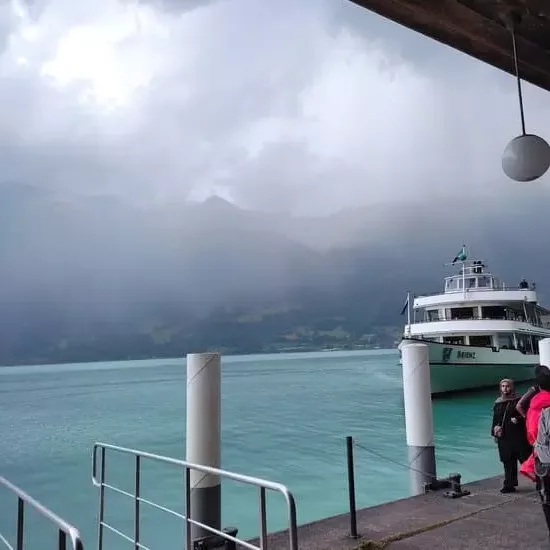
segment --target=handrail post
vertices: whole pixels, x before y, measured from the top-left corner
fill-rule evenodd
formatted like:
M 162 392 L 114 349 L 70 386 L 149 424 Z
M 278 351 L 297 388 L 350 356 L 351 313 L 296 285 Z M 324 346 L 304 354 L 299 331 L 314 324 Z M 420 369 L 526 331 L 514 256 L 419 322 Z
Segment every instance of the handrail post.
M 58 536 L 58 550 L 66 550 L 66 533 L 61 529 L 59 529 Z
M 24 500 L 20 497 L 18 497 L 17 525 L 17 530 L 16 535 L 17 539 L 16 544 L 16 550 L 23 550 L 24 536 Z
M 187 465 L 185 468 L 185 536 L 186 543 L 185 550 L 192 550 L 192 540 L 191 525 L 190 520 L 192 516 L 191 495 L 191 480 L 190 469 Z
M 101 466 L 100 481 L 99 511 L 98 524 L 98 550 L 102 550 L 103 546 L 103 534 L 104 512 L 104 502 L 105 488 L 104 484 L 105 480 L 105 456 L 106 450 L 104 446 L 101 446 L 101 461 L 100 468 Z
M 261 550 L 266 550 L 267 546 L 267 529 L 266 506 L 266 491 L 264 487 L 259 487 L 259 501 L 260 523 L 260 546 Z
M 286 494 L 287 498 L 289 517 L 289 550 L 298 550 L 297 520 L 296 513 L 296 504 L 293 495 L 288 492 Z
M 357 525 L 355 491 L 354 469 L 353 446 L 353 440 L 352 436 L 346 436 L 347 462 L 348 491 L 349 495 L 350 521 L 350 536 L 355 539 L 358 538 Z
M 140 456 L 136 454 L 135 477 L 134 504 L 135 505 L 134 516 L 134 549 L 139 550 L 140 536 L 140 466 Z

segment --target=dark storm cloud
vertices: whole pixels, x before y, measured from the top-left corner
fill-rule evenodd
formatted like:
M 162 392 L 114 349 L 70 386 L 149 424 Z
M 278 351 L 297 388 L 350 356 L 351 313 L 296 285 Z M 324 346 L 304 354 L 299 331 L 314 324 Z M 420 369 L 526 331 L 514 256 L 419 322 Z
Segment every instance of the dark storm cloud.
M 513 196 L 523 189 L 503 177 L 499 161 L 504 146 L 519 130 L 515 85 L 511 77 L 346 2 L 227 0 L 204 2 L 169 0 L 126 1 L 108 0 L 35 0 L 27 11 L 22 0 L 0 6 L 0 75 L 2 79 L 0 101 L 4 108 L 0 137 L 3 179 L 43 185 L 49 189 L 81 194 L 112 193 L 133 200 L 179 200 L 218 192 L 248 206 L 281 210 L 318 212 L 364 203 L 413 198 L 425 194 L 444 197 Z M 526 85 L 525 97 L 528 128 L 548 138 L 550 124 L 549 95 Z

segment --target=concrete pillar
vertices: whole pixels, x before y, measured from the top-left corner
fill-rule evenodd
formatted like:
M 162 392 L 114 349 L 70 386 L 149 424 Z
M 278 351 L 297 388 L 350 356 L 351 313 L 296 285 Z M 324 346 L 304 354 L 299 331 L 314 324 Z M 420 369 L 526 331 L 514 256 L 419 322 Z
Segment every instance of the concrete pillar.
M 550 338 L 546 338 L 539 341 L 539 364 L 546 366 L 550 368 Z
M 191 463 L 217 468 L 221 466 L 221 359 L 218 353 L 187 354 L 187 402 L 186 425 L 186 460 Z M 191 482 L 191 518 L 219 530 L 221 526 L 221 483 L 220 476 L 207 474 L 192 470 L 190 474 Z M 191 525 L 191 539 L 201 538 L 212 534 L 196 526 Z
M 412 494 L 416 495 L 424 493 L 424 484 L 436 481 L 436 470 L 433 419 L 431 393 L 429 358 L 429 349 L 427 344 L 408 342 L 403 342 L 400 346 L 402 357 L 402 366 L 405 418 Z

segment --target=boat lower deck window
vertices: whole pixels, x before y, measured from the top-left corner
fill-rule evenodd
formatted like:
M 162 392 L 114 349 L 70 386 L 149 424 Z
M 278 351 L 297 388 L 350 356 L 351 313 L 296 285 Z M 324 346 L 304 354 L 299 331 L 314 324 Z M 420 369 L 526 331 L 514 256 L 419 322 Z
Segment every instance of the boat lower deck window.
M 534 354 L 534 344 L 530 334 L 526 334 L 520 333 L 516 333 L 517 349 L 523 353 L 530 354 Z
M 474 319 L 474 308 L 470 307 L 465 307 L 463 308 L 451 308 L 450 312 L 451 314 L 451 320 L 455 320 Z
M 465 340 L 464 336 L 444 336 L 443 339 L 443 343 L 454 345 L 463 345 L 465 344 Z
M 492 339 L 490 335 L 470 335 L 469 340 L 470 346 L 485 347 L 491 347 L 492 345 Z
M 513 335 L 510 333 L 499 333 L 498 336 L 498 346 L 502 349 L 514 349 L 514 342 Z

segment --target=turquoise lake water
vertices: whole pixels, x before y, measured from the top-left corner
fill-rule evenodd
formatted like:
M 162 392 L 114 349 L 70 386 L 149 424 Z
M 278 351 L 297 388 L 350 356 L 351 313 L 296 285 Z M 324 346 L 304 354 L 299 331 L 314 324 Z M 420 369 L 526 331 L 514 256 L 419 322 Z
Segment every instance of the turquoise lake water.
M 355 449 L 357 503 L 361 508 L 410 495 L 408 469 L 379 457 L 390 457 L 396 462 L 407 463 L 402 397 L 402 383 L 397 351 L 374 351 L 260 355 L 223 358 L 222 365 L 222 468 L 287 484 L 296 497 L 299 524 L 347 511 L 345 436 L 352 435 L 361 446 Z M 0 474 L 11 480 L 79 528 L 89 549 L 96 546 L 98 493 L 91 483 L 91 451 L 94 442 L 100 441 L 184 459 L 185 449 L 185 361 L 179 359 L 104 363 L 0 368 Z M 500 473 L 500 465 L 489 431 L 493 392 L 434 401 L 438 475 L 457 471 L 468 481 Z M 240 536 L 255 536 L 258 530 L 256 489 L 223 482 L 223 524 L 238 526 Z M 142 496 L 183 512 L 183 474 L 172 467 L 143 463 Z M 180 520 L 142 506 L 142 542 L 153 549 L 183 547 L 183 526 Z M 106 520 L 120 530 L 132 535 L 133 502 L 111 493 L 107 498 Z M 107 480 L 132 492 L 133 464 L 129 459 L 107 456 Z M 0 532 L 10 535 L 14 532 L 16 502 L 8 493 L 0 488 Z M 26 548 L 43 548 L 54 530 L 30 513 L 26 519 L 33 526 Z M 276 495 L 268 498 L 268 526 L 271 531 L 286 527 L 283 499 Z M 104 547 L 122 549 L 131 544 L 107 534 Z

